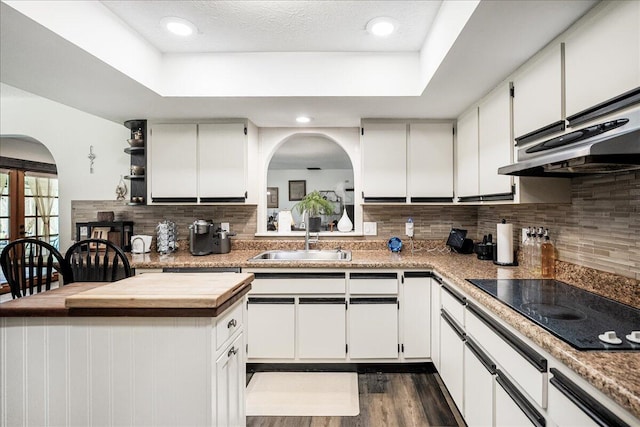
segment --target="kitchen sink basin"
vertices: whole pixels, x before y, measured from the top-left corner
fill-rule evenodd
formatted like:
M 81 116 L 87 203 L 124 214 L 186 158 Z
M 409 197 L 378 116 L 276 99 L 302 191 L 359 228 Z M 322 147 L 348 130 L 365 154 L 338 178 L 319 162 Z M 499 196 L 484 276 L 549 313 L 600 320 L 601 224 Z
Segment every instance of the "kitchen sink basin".
M 338 250 L 274 250 L 263 252 L 249 259 L 249 261 L 351 261 L 351 251 L 343 250 L 338 249 Z

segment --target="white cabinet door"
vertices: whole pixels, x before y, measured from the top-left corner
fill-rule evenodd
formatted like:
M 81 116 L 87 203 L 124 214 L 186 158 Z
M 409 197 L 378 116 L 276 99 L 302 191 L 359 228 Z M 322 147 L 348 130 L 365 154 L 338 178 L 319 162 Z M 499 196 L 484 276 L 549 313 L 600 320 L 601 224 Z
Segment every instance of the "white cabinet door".
M 429 275 L 421 272 L 406 272 L 404 275 L 404 282 L 402 286 L 402 299 L 401 304 L 403 335 L 403 354 L 404 358 L 427 358 L 431 356 L 431 294 L 432 280 Z
M 453 198 L 453 126 L 449 123 L 411 123 L 408 141 L 408 193 L 411 198 Z
M 197 165 L 196 161 L 197 137 L 197 124 L 154 124 L 151 129 L 151 156 L 149 164 L 152 201 L 159 198 L 188 198 L 195 203 L 197 195 Z
M 455 321 L 443 313 L 440 325 L 440 366 L 439 373 L 451 396 L 461 413 L 463 413 L 463 364 L 464 344 L 460 327 L 455 325 Z
M 475 106 L 458 117 L 457 124 L 456 153 L 456 193 L 457 197 L 475 196 L 479 194 L 479 188 L 478 183 L 479 173 L 478 164 L 479 160 L 478 143 L 478 110 Z
M 349 355 L 351 359 L 398 359 L 398 315 L 397 298 L 377 298 L 351 298 L 348 310 L 349 322 Z
M 198 161 L 199 195 L 203 202 L 209 201 L 236 199 L 243 202 L 247 188 L 246 175 L 247 151 L 247 140 L 244 123 L 233 123 L 229 124 L 199 124 Z
M 333 298 L 329 297 L 315 298 L 305 298 L 301 297 L 298 304 L 297 331 L 298 355 L 299 359 L 344 359 L 346 352 L 346 313 L 345 298 Z
M 534 423 L 531 418 L 544 421 L 544 419 L 516 390 L 511 387 L 505 389 L 505 384 L 510 384 L 500 377 L 496 377 L 495 392 L 495 426 L 514 426 L 523 427 L 543 425 L 545 424 Z M 528 414 L 524 412 L 523 407 L 527 409 Z
M 464 348 L 464 381 L 463 385 L 464 395 L 464 417 L 466 422 L 469 427 L 482 427 L 491 426 L 493 421 L 494 381 L 493 372 L 495 372 L 495 367 L 484 354 L 477 355 L 481 351 L 474 345 L 467 342 Z
M 440 323 L 441 315 L 440 317 L 441 303 L 441 288 L 440 284 L 442 279 L 436 276 L 432 279 L 431 294 L 431 357 L 436 369 L 440 370 Z
M 287 359 L 294 359 L 294 336 L 295 323 L 294 298 L 259 298 L 249 298 L 247 313 L 248 345 L 248 359 L 270 358 Z
M 217 426 L 244 426 L 246 422 L 245 413 L 245 381 L 244 344 L 242 332 L 226 350 L 221 354 L 216 362 L 216 416 Z
M 370 123 L 363 125 L 362 148 L 362 177 L 364 198 L 406 198 L 406 171 L 407 167 L 406 156 L 406 149 L 407 139 L 405 123 Z
M 527 69 L 522 71 L 514 80 L 513 117 L 514 134 L 516 138 L 537 130 L 558 121 L 562 120 L 562 76 L 561 45 L 559 44 L 538 55 L 527 64 Z
M 498 174 L 497 169 L 511 163 L 513 147 L 511 139 L 511 99 L 508 85 L 503 85 L 487 97 L 479 106 L 479 120 L 478 124 L 479 132 L 479 194 L 486 195 L 510 193 L 512 177 Z
M 640 86 L 640 1 L 622 1 L 620 2 L 603 2 L 594 12 L 580 22 L 574 31 L 571 31 L 565 40 L 566 102 L 567 117 L 625 92 Z

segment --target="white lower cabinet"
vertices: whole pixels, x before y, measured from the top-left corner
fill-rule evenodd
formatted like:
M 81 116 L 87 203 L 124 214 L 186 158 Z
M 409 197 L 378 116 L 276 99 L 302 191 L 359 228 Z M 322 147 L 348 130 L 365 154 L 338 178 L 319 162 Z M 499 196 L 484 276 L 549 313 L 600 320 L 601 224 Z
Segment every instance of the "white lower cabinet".
M 440 317 L 441 301 L 441 288 L 442 280 L 439 276 L 435 275 L 433 277 L 431 289 L 431 311 L 430 315 L 431 319 L 431 331 L 430 335 L 431 345 L 431 354 L 433 363 L 438 371 L 440 368 L 440 323 L 441 315 Z
M 431 328 L 431 282 L 432 272 L 415 272 L 405 272 L 403 276 L 402 285 L 402 301 L 401 308 L 403 329 L 402 346 L 402 352 L 405 359 L 423 358 L 427 358 L 431 356 L 431 342 L 429 332 Z
M 463 401 L 464 335 L 463 328 L 443 309 L 441 313 L 440 334 L 440 367 L 439 371 L 443 381 L 460 412 L 464 414 Z
M 216 361 L 217 391 L 216 402 L 216 409 L 217 426 L 221 427 L 226 426 L 232 427 L 239 426 L 244 426 L 246 422 L 245 415 L 245 399 L 244 386 L 246 382 L 246 371 L 244 363 L 244 341 L 243 336 L 241 333 L 222 353 Z
M 349 300 L 349 354 L 351 359 L 397 359 L 399 354 L 398 327 L 398 303 L 396 297 L 356 297 Z
M 496 370 L 495 364 L 479 347 L 475 342 L 467 338 L 464 349 L 464 367 L 463 371 L 464 375 L 463 385 L 464 393 L 464 417 L 466 422 L 469 427 L 484 427 L 493 425 L 494 391 L 494 377 Z
M 247 304 L 248 334 L 248 347 L 247 354 L 250 359 L 293 359 L 295 355 L 295 311 L 294 298 L 250 297 Z
M 472 304 L 467 304 L 466 333 L 473 337 L 488 353 L 503 370 L 508 373 L 536 404 L 542 408 L 546 408 L 547 402 L 547 359 L 533 348 L 525 343 L 513 333 L 482 310 Z
M 222 328 L 226 329 L 230 320 L 227 316 L 245 303 L 244 297 L 217 317 L 0 317 L 0 400 L 0 426 L 165 426 L 169 427 L 198 426 L 236 427 L 245 425 L 245 395 L 244 318 L 237 316 L 233 332 L 221 343 L 217 341 L 217 327 L 226 316 Z
M 502 373 L 498 371 L 495 388 L 495 426 L 513 427 L 528 426 L 542 427 L 546 425 L 545 419 Z
M 558 427 L 571 427 L 622 426 L 633 425 L 633 420 L 628 424 L 622 420 L 605 406 L 600 399 L 597 399 L 573 381 L 565 374 L 556 368 L 551 368 L 550 372 L 552 376 L 550 380 L 549 392 L 548 415 Z
M 346 298 L 322 297 L 300 297 L 298 301 L 297 333 L 298 355 L 299 359 L 344 359 L 346 352 Z

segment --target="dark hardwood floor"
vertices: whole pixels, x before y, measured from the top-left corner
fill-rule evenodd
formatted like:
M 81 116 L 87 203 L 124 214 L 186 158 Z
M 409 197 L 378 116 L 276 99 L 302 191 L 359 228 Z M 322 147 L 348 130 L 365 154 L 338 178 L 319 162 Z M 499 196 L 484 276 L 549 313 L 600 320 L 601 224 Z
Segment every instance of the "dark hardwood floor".
M 353 417 L 247 417 L 247 427 L 396 427 L 464 426 L 465 424 L 446 391 L 443 392 L 441 380 L 436 373 L 358 373 L 360 415 Z

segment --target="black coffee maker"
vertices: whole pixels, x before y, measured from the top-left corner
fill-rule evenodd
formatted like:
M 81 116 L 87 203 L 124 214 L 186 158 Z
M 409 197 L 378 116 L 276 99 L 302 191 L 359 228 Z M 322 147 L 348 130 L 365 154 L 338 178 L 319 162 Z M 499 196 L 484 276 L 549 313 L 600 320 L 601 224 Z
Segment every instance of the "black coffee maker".
M 214 225 L 212 221 L 202 220 L 196 220 L 189 227 L 189 246 L 191 254 L 197 256 L 207 255 L 214 252 Z
M 213 223 L 214 228 L 213 239 L 213 253 L 220 254 L 230 253 L 230 237 L 236 235 L 236 233 L 232 233 L 221 228 L 221 223 Z

